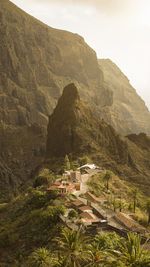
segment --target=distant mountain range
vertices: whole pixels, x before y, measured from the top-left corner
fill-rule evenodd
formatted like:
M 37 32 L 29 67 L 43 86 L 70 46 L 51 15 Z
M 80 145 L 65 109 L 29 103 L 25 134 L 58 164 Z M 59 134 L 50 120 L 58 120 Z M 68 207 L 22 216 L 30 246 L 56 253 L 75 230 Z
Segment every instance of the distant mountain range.
M 110 124 L 120 133 L 124 135 L 143 132 L 150 134 L 150 113 L 141 99 L 136 93 L 129 83 L 128 79 L 124 76 L 114 63 L 109 60 L 98 60 L 95 53 L 85 42 L 83 38 L 78 35 L 65 31 L 50 28 L 24 12 L 7 0 L 1 0 L 0 3 L 0 185 L 2 189 L 2 198 L 6 195 L 12 195 L 18 188 L 22 188 L 26 182 L 30 180 L 35 169 L 44 157 L 45 151 L 48 117 L 53 111 L 64 87 L 70 83 L 74 83 L 78 88 L 81 99 L 87 101 L 92 111 L 96 116 Z M 65 105 L 70 105 L 69 101 Z

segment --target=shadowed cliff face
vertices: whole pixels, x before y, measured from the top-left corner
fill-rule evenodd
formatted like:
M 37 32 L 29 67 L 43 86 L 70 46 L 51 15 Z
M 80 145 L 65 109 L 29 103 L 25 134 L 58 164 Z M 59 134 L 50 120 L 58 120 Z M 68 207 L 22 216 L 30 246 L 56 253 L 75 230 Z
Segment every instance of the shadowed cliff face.
M 47 158 L 52 157 L 64 157 L 67 153 L 77 157 L 80 155 L 90 155 L 99 165 L 111 168 L 124 177 L 140 185 L 146 191 L 150 183 L 149 175 L 150 169 L 150 140 L 145 134 L 135 135 L 131 135 L 125 138 L 121 138 L 111 126 L 104 122 L 104 120 L 100 120 L 98 115 L 93 112 L 89 105 L 81 100 L 76 87 L 73 83 L 64 88 L 64 90 L 53 113 L 49 118 L 47 141 Z
M 150 137 L 149 137 L 144 133 L 140 133 L 139 135 L 133 134 L 127 136 L 127 138 L 137 145 L 139 147 L 142 149 L 149 151 L 150 151 Z
M 118 162 L 128 163 L 128 155 L 127 146 L 126 142 L 117 135 L 114 129 L 103 121 L 101 121 L 97 115 L 93 113 L 88 104 L 81 102 L 77 89 L 74 84 L 70 84 L 64 88 L 63 94 L 59 100 L 57 105 L 53 113 L 49 119 L 48 131 L 47 146 L 47 156 L 53 156 L 60 157 L 70 153 L 75 155 L 98 152 L 100 150 L 104 152 L 108 157 L 112 158 Z
M 150 113 L 145 105 L 144 101 L 139 97 L 135 90 L 131 85 L 128 79 L 121 71 L 111 60 L 107 59 L 99 59 L 99 65 L 101 70 L 103 74 L 103 85 L 107 88 L 113 92 L 113 102 L 111 107 L 107 107 L 104 115 L 104 119 L 109 123 L 119 132 L 125 135 L 131 133 L 137 133 L 144 132 L 150 135 Z

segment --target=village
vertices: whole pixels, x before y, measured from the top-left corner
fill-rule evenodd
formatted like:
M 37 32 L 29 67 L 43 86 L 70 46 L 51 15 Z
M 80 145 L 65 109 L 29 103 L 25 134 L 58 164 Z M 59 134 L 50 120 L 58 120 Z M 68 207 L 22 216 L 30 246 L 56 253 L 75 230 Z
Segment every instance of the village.
M 68 227 L 71 229 L 77 230 L 82 225 L 86 232 L 90 234 L 95 234 L 101 231 L 106 231 L 115 232 L 121 236 L 127 236 L 128 232 L 134 232 L 140 234 L 144 240 L 149 234 L 148 229 L 141 225 L 131 217 L 129 212 L 115 211 L 105 206 L 107 202 L 106 196 L 102 195 L 98 197 L 91 192 L 88 187 L 88 181 L 96 174 L 105 173 L 106 170 L 94 164 L 86 164 L 79 167 L 76 171 L 68 170 L 64 172 L 61 178 L 57 179 L 52 185 L 47 188 L 47 192 L 57 191 L 60 196 L 65 196 L 70 195 L 69 201 L 67 201 L 65 214 L 60 216 L 61 221 Z

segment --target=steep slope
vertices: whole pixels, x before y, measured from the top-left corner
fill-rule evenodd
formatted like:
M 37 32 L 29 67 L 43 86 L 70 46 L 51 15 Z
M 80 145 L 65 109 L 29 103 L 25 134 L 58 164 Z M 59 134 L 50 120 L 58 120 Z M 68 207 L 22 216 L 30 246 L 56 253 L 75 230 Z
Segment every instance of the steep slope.
M 47 117 L 52 111 L 64 85 L 71 81 L 75 81 L 80 84 L 79 89 L 82 89 L 82 94 L 87 97 L 91 97 L 100 86 L 100 75 L 96 55 L 94 51 L 85 43 L 83 38 L 75 34 L 64 31 L 52 29 L 43 24 L 22 11 L 7 0 L 0 1 L 0 34 L 1 38 L 0 47 L 0 66 L 1 70 L 0 85 L 0 98 L 1 108 L 0 119 L 5 121 L 5 123 L 16 125 L 28 125 L 36 122 L 41 125 L 47 125 Z
M 111 107 L 106 107 L 106 112 L 103 117 L 118 131 L 124 134 L 144 132 L 150 134 L 150 113 L 147 108 L 143 100 L 138 95 L 135 90 L 131 85 L 128 79 L 121 71 L 111 60 L 107 59 L 100 59 L 99 62 L 100 70 L 102 71 L 103 79 L 103 86 L 107 88 L 113 92 L 113 103 Z
M 81 101 L 76 87 L 74 84 L 70 84 L 65 87 L 62 95 L 59 100 L 57 105 L 49 119 L 48 131 L 47 148 L 47 156 L 64 156 L 71 153 L 78 155 L 80 154 L 91 153 L 99 150 L 100 146 L 102 151 L 103 150 L 109 155 L 109 153 L 112 157 L 121 162 L 128 162 L 128 156 L 126 143 L 119 137 L 111 126 L 107 125 L 104 121 L 100 121 L 97 115 L 94 116 L 92 111 L 89 106 Z
M 30 176 L 30 170 L 33 170 L 39 163 L 43 154 L 46 138 L 45 138 L 48 120 L 48 116 L 52 111 L 55 105 L 64 85 L 70 81 L 75 81 L 79 86 L 81 94 L 88 99 L 92 99 L 99 90 L 101 77 L 100 77 L 96 54 L 84 41 L 84 39 L 76 34 L 50 28 L 27 14 L 7 0 L 1 0 L 0 3 L 0 126 L 1 145 L 0 156 L 1 167 L 0 186 L 4 196 L 8 192 L 13 193 L 12 182 L 16 186 L 28 179 Z M 12 176 L 11 182 L 7 177 Z M 35 128 L 34 129 L 31 136 L 31 128 Z M 40 152 L 32 152 L 36 150 Z
M 90 155 L 98 164 L 112 169 L 123 176 L 138 184 L 143 184 L 143 188 L 147 188 L 150 184 L 149 174 L 150 170 L 150 143 L 147 141 L 147 150 L 141 146 L 141 141 L 133 142 L 131 136 L 124 138 L 120 137 L 113 128 L 102 120 L 101 121 L 97 115 L 95 115 L 87 103 L 81 101 L 76 87 L 73 83 L 65 87 L 63 92 L 53 113 L 49 118 L 47 142 L 47 158 L 52 157 L 63 157 L 67 154 L 77 157 L 80 155 Z M 149 139 L 145 134 L 145 137 L 140 139 L 149 140 Z

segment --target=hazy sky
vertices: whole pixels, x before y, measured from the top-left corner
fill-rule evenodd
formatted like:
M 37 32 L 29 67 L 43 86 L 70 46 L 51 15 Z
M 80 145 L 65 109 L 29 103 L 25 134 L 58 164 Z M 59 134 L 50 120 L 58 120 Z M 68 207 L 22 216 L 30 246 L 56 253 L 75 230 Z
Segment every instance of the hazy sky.
M 113 60 L 129 78 L 132 85 L 136 88 L 138 93 L 143 97 L 150 109 L 150 0 L 11 0 L 16 4 L 26 11 L 47 24 L 53 27 L 68 30 L 79 34 L 83 36 L 88 44 L 96 51 L 99 58 L 109 58 Z

